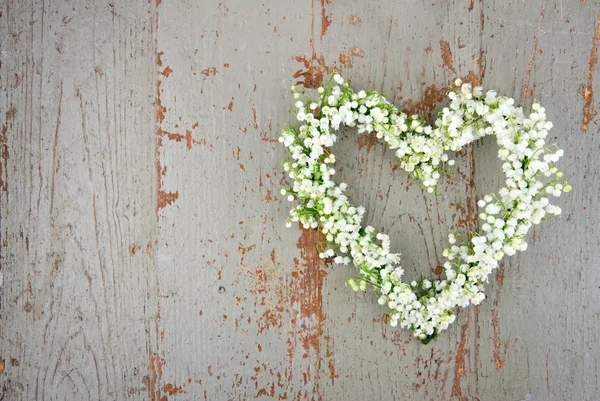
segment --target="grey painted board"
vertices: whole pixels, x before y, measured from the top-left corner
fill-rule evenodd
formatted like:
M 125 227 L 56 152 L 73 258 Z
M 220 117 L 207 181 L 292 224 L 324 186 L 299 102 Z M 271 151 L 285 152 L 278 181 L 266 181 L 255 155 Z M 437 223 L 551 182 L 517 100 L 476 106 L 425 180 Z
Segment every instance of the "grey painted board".
M 0 5 L 0 275 L 0 399 L 11 400 L 270 400 L 600 400 L 598 380 L 600 293 L 600 178 L 599 94 L 600 3 L 596 1 L 391 1 L 370 2 L 329 0 L 264 2 L 248 1 L 3 1 Z M 502 92 L 529 106 L 534 98 L 542 100 L 555 127 L 550 135 L 566 152 L 560 164 L 575 190 L 559 199 L 564 215 L 532 229 L 528 251 L 506 259 L 488 287 L 484 304 L 459 311 L 457 322 L 428 346 L 418 345 L 409 332 L 389 327 L 374 294 L 356 294 L 344 286 L 350 268 L 320 261 L 314 248 L 320 237 L 315 232 L 283 226 L 289 205 L 277 192 L 285 179 L 280 162 L 285 152 L 277 142 L 278 130 L 292 119 L 289 86 L 296 81 L 313 87 L 334 68 L 344 73 L 356 88 L 381 89 L 403 109 L 430 117 L 441 107 L 448 83 L 458 77 Z M 371 136 L 345 130 L 336 148 L 340 179 L 349 183 L 351 200 L 367 207 L 367 222 L 391 234 L 393 247 L 401 251 L 408 278 L 438 273 L 448 230 L 478 230 L 476 200 L 501 186 L 495 143 L 486 138 L 458 154 L 453 173 L 441 181 L 438 199 L 422 192 L 418 183 L 396 168 L 393 154 Z

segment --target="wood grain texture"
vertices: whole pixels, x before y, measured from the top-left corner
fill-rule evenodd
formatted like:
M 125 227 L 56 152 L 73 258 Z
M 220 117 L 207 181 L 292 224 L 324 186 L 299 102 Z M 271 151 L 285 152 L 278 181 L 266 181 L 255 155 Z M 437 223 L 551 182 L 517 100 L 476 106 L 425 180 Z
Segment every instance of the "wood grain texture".
M 5 0 L 0 6 L 0 275 L 0 399 L 9 400 L 479 400 L 598 400 L 600 289 L 600 177 L 598 118 L 600 7 L 599 1 L 477 1 L 421 2 L 389 0 L 378 2 L 323 0 L 264 2 L 237 0 L 217 2 L 189 0 L 66 2 Z M 373 294 L 356 294 L 343 285 L 351 269 L 317 259 L 318 233 L 284 226 L 289 203 L 277 193 L 285 179 L 280 162 L 285 152 L 276 140 L 280 128 L 292 119 L 289 86 L 296 81 L 315 87 L 333 68 L 342 71 L 355 88 L 381 89 L 403 109 L 431 117 L 441 108 L 448 83 L 459 77 L 514 97 L 528 107 L 534 99 L 542 100 L 555 127 L 549 135 L 566 151 L 560 165 L 575 189 L 558 200 L 565 214 L 532 229 L 528 251 L 506 259 L 488 284 L 486 302 L 459 312 L 456 324 L 427 346 L 419 345 L 407 331 L 390 328 Z M 367 208 L 366 222 L 391 234 L 393 248 L 401 250 L 408 279 L 438 274 L 448 230 L 477 231 L 476 199 L 502 185 L 494 142 L 483 139 L 458 154 L 454 172 L 441 180 L 438 199 L 422 192 L 418 183 L 396 168 L 393 154 L 372 136 L 342 130 L 337 148 L 339 179 L 348 183 L 351 200 Z

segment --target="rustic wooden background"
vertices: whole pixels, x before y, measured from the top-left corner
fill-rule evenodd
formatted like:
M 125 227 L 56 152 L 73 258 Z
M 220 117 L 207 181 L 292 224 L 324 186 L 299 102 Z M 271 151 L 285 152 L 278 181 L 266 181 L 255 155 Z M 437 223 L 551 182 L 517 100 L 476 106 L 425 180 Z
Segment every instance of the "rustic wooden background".
M 220 1 L 6 0 L 0 1 L 0 187 L 1 191 L 0 400 L 503 400 L 599 400 L 600 324 L 600 187 L 599 82 L 600 4 L 597 0 L 459 1 L 282 1 L 224 0 Z M 441 107 L 447 84 L 458 76 L 515 97 L 528 107 L 534 98 L 542 99 L 555 126 L 550 135 L 566 152 L 560 163 L 575 190 L 559 199 L 564 215 L 532 229 L 528 251 L 506 259 L 488 287 L 488 298 L 481 306 L 459 311 L 457 323 L 428 346 L 419 345 L 407 331 L 389 328 L 373 294 L 356 294 L 344 286 L 350 268 L 320 261 L 315 254 L 316 233 L 283 226 L 289 205 L 277 192 L 284 179 L 280 162 L 285 153 L 276 140 L 279 128 L 292 119 L 289 85 L 297 80 L 313 87 L 335 67 L 351 80 L 353 87 L 383 89 L 401 108 L 431 116 Z M 390 233 L 394 248 L 401 250 L 408 278 L 438 273 L 448 230 L 477 230 L 475 200 L 501 186 L 495 143 L 487 138 L 458 155 L 454 173 L 441 181 L 438 199 L 421 192 L 419 184 L 394 167 L 394 155 L 372 137 L 343 130 L 337 150 L 341 179 L 349 183 L 352 200 L 367 207 L 367 222 Z

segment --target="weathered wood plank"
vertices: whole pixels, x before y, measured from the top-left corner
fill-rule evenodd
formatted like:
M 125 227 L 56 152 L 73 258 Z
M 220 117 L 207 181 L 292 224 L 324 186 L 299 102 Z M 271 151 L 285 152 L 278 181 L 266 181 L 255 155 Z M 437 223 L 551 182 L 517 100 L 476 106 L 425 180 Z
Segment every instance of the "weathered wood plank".
M 355 1 L 261 2 L 251 1 L 173 1 L 54 4 L 10 1 L 0 7 L 0 41 L 1 198 L 0 390 L 5 399 L 107 399 L 194 400 L 305 399 L 324 400 L 403 399 L 436 400 L 597 400 L 600 234 L 597 201 L 600 196 L 598 120 L 598 48 L 600 40 L 600 4 L 596 1 L 485 2 L 472 0 L 431 3 L 386 0 L 376 4 Z M 417 344 L 407 332 L 388 327 L 373 294 L 356 294 L 343 286 L 351 270 L 318 260 L 314 247 L 320 237 L 312 231 L 283 227 L 289 204 L 276 192 L 284 179 L 280 162 L 285 153 L 276 140 L 280 128 L 291 120 L 289 86 L 295 80 L 314 87 L 332 69 L 343 71 L 355 87 L 383 89 L 403 109 L 431 117 L 441 106 L 448 83 L 458 77 L 494 88 L 529 105 L 534 98 L 542 99 L 555 126 L 550 135 L 566 151 L 561 165 L 575 190 L 560 200 L 565 215 L 534 228 L 528 251 L 507 259 L 488 287 L 483 305 L 459 312 L 456 324 L 427 347 Z M 449 230 L 478 230 L 476 200 L 501 186 L 495 144 L 485 139 L 458 155 L 454 173 L 442 180 L 438 199 L 422 193 L 417 183 L 394 167 L 394 156 L 372 137 L 343 131 L 336 149 L 341 180 L 349 182 L 352 200 L 367 207 L 367 222 L 391 234 L 393 247 L 402 251 L 407 278 L 436 274 Z
M 157 296 L 152 278 L 153 254 L 146 255 L 146 244 L 153 242 L 156 231 L 154 158 L 155 152 L 153 106 L 155 89 L 154 12 L 152 5 L 142 4 L 11 2 L 1 5 L 2 47 L 1 51 L 3 154 L 2 231 L 2 271 L 4 282 L 0 291 L 2 306 L 0 359 L 6 362 L 0 377 L 3 399 L 121 399 L 144 390 L 143 376 L 148 376 L 147 331 L 153 327 Z

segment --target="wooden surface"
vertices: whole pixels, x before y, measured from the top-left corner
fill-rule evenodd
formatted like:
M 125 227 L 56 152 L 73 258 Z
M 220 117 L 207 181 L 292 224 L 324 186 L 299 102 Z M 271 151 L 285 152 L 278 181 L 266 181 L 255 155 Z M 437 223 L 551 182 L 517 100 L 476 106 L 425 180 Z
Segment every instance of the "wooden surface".
M 600 138 L 597 111 L 600 107 L 600 3 L 596 0 L 476 1 L 251 1 L 33 1 L 0 1 L 0 197 L 1 201 L 0 396 L 2 400 L 531 400 L 599 400 L 600 324 Z M 486 289 L 488 297 L 481 306 L 459 311 L 457 322 L 428 346 L 419 345 L 407 331 L 389 328 L 374 294 L 356 294 L 343 285 L 352 270 L 317 259 L 315 232 L 283 227 L 289 205 L 277 192 L 284 179 L 280 162 L 285 152 L 276 141 L 280 127 L 292 120 L 289 85 L 297 80 L 312 86 L 335 67 L 357 88 L 383 89 L 402 109 L 430 116 L 443 105 L 444 88 L 457 76 L 530 103 L 535 98 L 542 100 L 555 127 L 549 136 L 566 151 L 560 165 L 575 189 L 559 200 L 564 216 L 535 227 L 529 234 L 529 250 L 507 258 Z M 454 173 L 442 180 L 438 199 L 421 192 L 419 184 L 394 167 L 394 155 L 372 137 L 344 130 L 336 150 L 341 179 L 349 183 L 351 200 L 367 207 L 367 222 L 389 233 L 410 279 L 437 273 L 449 230 L 477 230 L 476 200 L 502 184 L 495 144 L 486 138 L 458 155 Z

